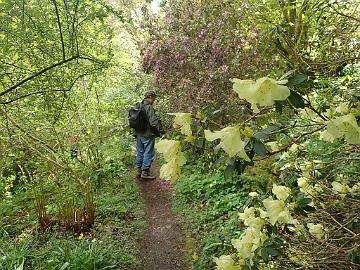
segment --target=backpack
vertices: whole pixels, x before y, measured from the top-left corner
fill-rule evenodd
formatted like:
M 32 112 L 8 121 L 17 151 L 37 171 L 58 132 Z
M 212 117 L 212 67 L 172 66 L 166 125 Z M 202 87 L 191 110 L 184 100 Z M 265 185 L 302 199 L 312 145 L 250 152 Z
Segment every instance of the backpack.
M 145 112 L 142 103 L 138 103 L 137 107 L 130 109 L 128 115 L 129 124 L 130 128 L 132 128 L 136 130 L 134 131 L 141 132 L 145 132 L 145 129 L 146 131 L 148 125 Z

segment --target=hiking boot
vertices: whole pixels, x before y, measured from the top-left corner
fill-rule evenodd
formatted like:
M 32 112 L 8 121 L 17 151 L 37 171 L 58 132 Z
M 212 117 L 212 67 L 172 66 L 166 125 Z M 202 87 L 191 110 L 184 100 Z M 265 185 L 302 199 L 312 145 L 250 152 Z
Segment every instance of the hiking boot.
M 150 170 L 143 170 L 141 174 L 141 177 L 142 179 L 151 180 L 155 179 L 156 177 L 151 174 Z
M 135 178 L 139 179 L 140 178 L 141 178 L 142 171 L 141 168 L 137 168 L 137 172 Z

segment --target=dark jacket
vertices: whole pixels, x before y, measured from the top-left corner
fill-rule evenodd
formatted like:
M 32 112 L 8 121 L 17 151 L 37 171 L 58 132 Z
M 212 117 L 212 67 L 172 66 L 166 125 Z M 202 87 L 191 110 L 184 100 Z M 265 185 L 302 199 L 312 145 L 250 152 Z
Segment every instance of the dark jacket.
M 145 99 L 142 102 L 137 105 L 138 107 L 142 106 L 146 116 L 148 124 L 146 130 L 143 132 L 136 132 L 136 135 L 139 135 L 143 137 L 151 138 L 160 137 L 160 135 L 164 134 L 163 126 L 162 126 L 161 122 L 157 116 L 156 117 L 155 111 L 152 105 Z

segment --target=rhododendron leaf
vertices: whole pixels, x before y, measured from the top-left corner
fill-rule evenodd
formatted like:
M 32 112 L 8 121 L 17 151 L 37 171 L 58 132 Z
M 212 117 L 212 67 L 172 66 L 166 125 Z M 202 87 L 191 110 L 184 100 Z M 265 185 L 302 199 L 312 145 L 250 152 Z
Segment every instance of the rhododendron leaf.
M 292 105 L 296 108 L 303 108 L 305 107 L 305 103 L 303 97 L 301 95 L 294 91 L 291 91 L 291 93 L 289 97 L 289 101 L 291 104 Z
M 220 147 L 231 157 L 238 156 L 248 161 L 250 161 L 250 160 L 246 153 L 244 148 L 245 146 L 245 142 L 241 140 L 240 127 L 238 126 L 235 126 L 231 127 L 227 127 L 219 131 L 211 132 L 210 130 L 206 130 L 204 131 L 205 135 L 205 139 L 209 141 L 213 141 L 217 139 L 220 139 Z
M 179 128 L 181 129 L 181 133 L 187 136 L 191 136 L 192 134 L 191 125 L 192 115 L 189 113 L 167 113 L 170 115 L 175 116 L 174 123 L 174 128 Z
M 241 99 L 247 100 L 252 106 L 253 112 L 259 112 L 258 105 L 263 106 L 273 106 L 275 101 L 279 101 L 284 100 L 289 97 L 290 91 L 287 86 L 283 85 L 284 81 L 277 81 L 267 77 L 263 77 L 255 81 L 251 80 L 232 79 L 234 92 L 235 90 Z

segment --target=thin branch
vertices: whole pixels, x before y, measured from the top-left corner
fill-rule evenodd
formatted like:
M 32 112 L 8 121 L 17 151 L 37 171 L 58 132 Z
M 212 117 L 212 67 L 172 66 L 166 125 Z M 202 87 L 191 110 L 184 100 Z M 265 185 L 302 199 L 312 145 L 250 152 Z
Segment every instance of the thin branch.
M 334 10 L 337 14 L 347 18 L 355 21 L 359 23 L 360 23 L 360 18 L 357 18 L 341 12 L 337 10 L 334 6 L 330 4 L 330 6 L 329 4 L 330 8 Z
M 65 46 L 64 42 L 63 35 L 62 31 L 60 18 L 57 4 L 56 0 L 50 0 L 53 2 L 55 9 L 59 31 L 60 37 L 62 48 L 62 59 L 65 60 L 66 58 L 65 50 Z
M 0 102 L 0 104 L 5 104 L 3 105 L 9 104 L 13 102 L 17 101 L 26 97 L 34 95 L 47 93 L 52 92 L 67 92 L 71 90 L 43 90 L 45 91 L 40 91 L 29 93 L 25 95 L 18 97 L 9 101 L 4 102 Z
M 12 63 L 9 63 L 0 58 L 0 62 L 6 65 L 14 67 L 20 69 L 28 71 L 32 71 L 32 70 L 22 67 L 19 66 Z
M 0 92 L 0 97 L 6 94 L 19 87 L 25 83 L 35 78 L 52 69 L 56 67 L 60 66 L 69 62 L 75 59 L 79 58 L 79 56 L 74 56 L 68 59 L 64 60 L 63 60 L 59 62 L 45 68 L 39 71 L 20 81 L 8 88 L 2 92 Z
M 270 152 L 264 157 L 253 161 L 260 161 L 268 158 L 274 155 L 287 150 L 288 149 L 294 144 L 298 142 L 304 137 L 310 135 L 319 131 L 325 127 L 327 125 L 324 125 L 312 131 L 307 132 L 301 135 L 296 138 L 289 144 L 275 151 Z
M 46 146 L 47 150 L 48 149 L 53 153 L 55 153 L 54 149 L 52 147 L 42 140 L 30 134 L 23 128 L 10 117 L 9 116 L 6 112 L 6 111 L 1 108 L 0 109 L 0 114 L 7 118 L 12 124 L 14 126 L 24 133 L 25 134 L 30 138 L 33 140 L 38 142 L 45 146 Z

